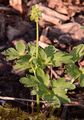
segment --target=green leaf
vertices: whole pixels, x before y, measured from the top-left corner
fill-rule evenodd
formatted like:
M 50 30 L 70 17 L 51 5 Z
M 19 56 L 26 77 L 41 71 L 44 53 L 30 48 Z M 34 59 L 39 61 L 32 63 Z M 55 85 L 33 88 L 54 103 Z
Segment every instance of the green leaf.
M 37 93 L 37 92 L 34 88 L 31 92 L 31 95 L 36 95 Z
M 30 55 L 24 55 L 26 56 L 21 56 L 19 60 L 17 60 L 17 61 L 13 68 L 16 70 L 17 69 L 21 71 L 24 70 L 31 68 L 32 64 L 31 66 L 31 63 L 29 63 L 30 57 L 31 59 Z
M 18 72 L 26 70 L 31 68 L 31 65 L 29 63 L 23 64 L 17 63 L 17 64 L 13 66 L 14 71 L 15 70 L 16 70 L 20 71 Z
M 67 53 L 62 53 L 64 54 L 62 59 L 62 63 L 67 64 L 73 63 L 72 56 Z
M 41 68 L 37 68 L 36 71 L 36 76 L 40 82 L 41 82 L 46 86 L 48 87 L 50 83 L 49 76 L 49 75 L 44 73 L 44 72 Z
M 48 102 L 49 106 L 52 106 L 54 108 L 59 108 L 60 106 L 60 101 L 58 97 L 50 90 L 49 89 L 49 88 L 42 84 L 39 84 L 39 89 L 38 93 L 40 97 L 44 100 Z
M 84 75 L 83 73 L 80 77 L 80 86 L 83 87 L 84 87 Z
M 62 62 L 62 58 L 63 56 L 62 52 L 56 52 L 56 54 L 54 54 L 53 62 L 54 66 L 59 67 L 57 66 L 61 66 Z
M 57 51 L 59 50 L 54 47 L 55 46 L 50 45 L 44 49 L 47 56 L 48 57 L 52 57 L 56 52 Z
M 78 61 L 80 59 L 84 56 L 84 44 L 81 44 L 77 46 L 73 48 L 73 49 L 70 54 L 71 56 L 72 54 L 73 60 L 74 62 Z
M 59 98 L 54 94 L 50 93 L 52 94 L 45 94 L 43 97 L 43 99 L 47 101 L 49 105 L 50 106 L 54 108 L 59 108 L 61 105 Z
M 7 59 L 9 60 L 13 60 L 20 57 L 19 56 L 19 55 L 17 51 L 13 48 L 10 48 L 6 50 L 5 53 Z
M 82 67 L 78 69 L 82 72 L 83 75 L 84 73 L 84 67 Z
M 45 52 L 42 48 L 39 48 L 39 56 L 38 56 L 41 60 L 45 62 L 47 58 L 47 56 Z
M 40 81 L 38 85 L 39 91 L 38 89 L 38 94 L 43 98 L 45 94 L 49 94 L 50 91 L 46 85 L 45 85 L 41 82 Z
M 29 62 L 29 61 L 31 58 L 31 56 L 26 54 L 26 55 L 20 57 L 19 62 L 24 63 L 25 62 Z
M 38 81 L 37 78 L 31 75 L 26 76 L 28 77 L 24 77 L 19 80 L 20 82 L 20 83 L 24 84 L 25 87 L 36 87 L 38 85 Z
M 45 49 L 39 48 L 39 52 L 38 59 L 40 67 L 42 66 L 45 67 L 52 64 L 50 63 L 52 62 L 50 57 L 48 57 L 45 51 L 43 50 Z
M 70 99 L 66 94 L 65 95 L 63 90 L 58 90 L 57 92 L 61 93 L 57 95 L 59 96 L 58 97 L 61 102 L 62 103 L 64 104 L 72 101 Z
M 54 93 L 55 94 L 56 94 L 62 103 L 70 102 L 70 100 L 67 95 L 66 95 L 68 90 L 72 90 L 75 89 L 75 85 L 70 82 L 66 82 L 63 78 L 61 78 L 57 80 L 53 80 L 52 83 L 52 89 Z
M 24 42 L 25 41 L 17 41 L 15 47 L 18 52 L 19 55 L 24 55 L 25 53 L 26 46 Z
M 27 46 L 27 48 L 30 56 L 31 54 L 32 57 L 35 56 L 36 52 L 36 46 L 34 44 L 30 44 L 30 42 Z
M 74 62 L 72 60 L 72 56 L 71 56 L 66 53 L 62 52 L 58 51 L 60 52 L 56 52 L 54 55 L 54 58 L 52 59 L 54 66 L 59 67 L 57 66 L 61 66 L 62 63 L 66 64 Z
M 16 42 L 15 48 L 17 49 L 11 48 L 10 48 L 5 51 L 5 55 L 6 55 L 8 60 L 12 60 L 17 59 L 21 56 L 25 54 L 25 51 L 26 47 L 24 43 L 22 42 L 24 41 L 20 41 Z
M 66 70 L 66 73 L 72 77 L 72 78 L 77 79 L 79 77 L 81 73 L 78 67 L 74 64 L 69 64 L 65 66 Z
M 68 81 L 64 81 L 66 80 L 64 78 L 60 78 L 57 80 L 53 80 L 52 83 L 53 88 L 62 89 L 63 90 L 64 88 L 65 92 L 67 90 L 71 90 L 75 89 L 75 85 Z

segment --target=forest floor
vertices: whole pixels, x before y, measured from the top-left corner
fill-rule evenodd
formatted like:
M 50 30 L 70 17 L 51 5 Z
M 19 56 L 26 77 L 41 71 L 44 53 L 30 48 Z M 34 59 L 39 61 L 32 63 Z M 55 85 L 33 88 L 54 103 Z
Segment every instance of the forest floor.
M 6 61 L 3 55 L 2 56 L 2 52 L 11 46 L 17 41 L 21 39 L 27 42 L 27 43 L 31 42 L 35 42 L 35 23 L 30 21 L 29 17 L 30 15 L 31 6 L 35 4 L 38 4 L 39 8 L 43 13 L 42 14 L 42 18 L 39 22 L 39 40 L 41 45 L 53 45 L 57 48 L 63 51 L 70 52 L 73 47 L 78 45 L 82 43 L 83 45 L 84 43 L 84 29 L 81 28 L 84 26 L 84 2 L 82 1 L 79 3 L 63 2 L 60 0 L 49 0 L 44 1 L 40 0 L 31 0 L 23 4 L 24 8 L 23 14 L 8 5 L 2 4 L 0 4 L 0 96 L 16 98 L 33 99 L 31 98 L 29 89 L 25 88 L 24 87 L 23 85 L 19 83 L 19 78 L 24 75 L 24 72 L 18 73 L 18 71 L 14 72 L 12 72 L 12 63 Z M 43 114 L 42 111 L 37 116 L 36 109 L 37 108 L 33 108 L 32 102 L 17 101 L 19 100 L 14 101 L 8 100 L 10 101 L 4 100 L 0 100 L 0 120 L 42 120 L 40 119 L 49 120 L 83 120 L 84 118 L 84 88 L 77 88 L 77 89 L 73 91 L 72 90 L 73 94 L 69 93 L 69 96 L 73 102 L 74 101 L 81 104 L 76 104 L 76 103 L 68 105 L 63 105 L 60 109 L 56 109 L 53 115 L 54 116 L 50 116 L 47 109 Z M 84 67 L 84 59 L 81 60 L 79 64 Z M 61 69 L 56 72 L 60 72 L 61 75 L 62 73 L 62 69 Z

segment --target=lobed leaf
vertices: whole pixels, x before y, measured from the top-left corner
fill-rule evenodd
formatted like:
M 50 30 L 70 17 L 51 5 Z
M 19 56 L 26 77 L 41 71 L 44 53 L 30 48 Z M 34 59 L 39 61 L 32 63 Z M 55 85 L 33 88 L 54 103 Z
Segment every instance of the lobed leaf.
M 21 56 L 17 61 L 13 68 L 16 70 L 17 69 L 21 71 L 22 70 L 30 69 L 31 67 L 31 63 L 27 62 L 30 60 L 30 55 L 24 55 L 26 56 Z
M 76 80 L 80 75 L 81 73 L 78 67 L 74 64 L 69 64 L 65 66 L 66 69 L 66 73 Z
M 63 78 L 61 78 L 57 80 L 53 80 L 52 83 L 52 89 L 55 95 L 57 95 L 61 102 L 63 103 L 70 102 L 70 100 L 67 95 L 66 95 L 68 90 L 72 90 L 75 89 L 75 85 L 70 82 L 66 82 Z
M 19 55 L 17 51 L 13 48 L 10 48 L 6 50 L 5 53 L 7 60 L 13 60 L 19 58 Z
M 19 80 L 20 82 L 21 83 L 25 85 L 23 86 L 30 87 L 36 87 L 38 85 L 38 81 L 37 78 L 31 75 L 26 76 L 28 77 L 23 77 Z
M 74 83 L 73 85 L 71 82 L 67 81 L 66 82 L 64 78 L 60 78 L 57 80 L 53 80 L 52 83 L 53 88 L 60 89 L 64 90 L 63 89 L 66 91 L 66 90 L 70 90 L 75 89 Z
M 70 53 L 70 54 L 73 58 L 73 61 L 76 62 L 84 56 L 84 44 L 81 44 L 77 46 L 73 48 L 73 49 Z
M 36 76 L 40 82 L 41 82 L 46 86 L 48 87 L 50 83 L 49 76 L 49 75 L 44 73 L 44 72 L 41 68 L 37 68 L 36 71 Z
M 44 49 L 45 53 L 46 53 L 47 57 L 51 57 L 59 50 L 54 47 L 55 46 L 50 45 Z
M 47 60 L 47 56 L 45 52 L 41 47 L 39 50 L 39 58 L 43 61 L 45 62 Z
M 60 52 L 56 52 L 54 55 L 53 60 L 52 58 L 53 64 L 53 65 L 57 67 L 61 66 L 61 64 L 64 64 L 62 63 L 67 64 L 74 62 L 72 60 L 72 56 L 71 56 L 66 53 L 59 51 Z

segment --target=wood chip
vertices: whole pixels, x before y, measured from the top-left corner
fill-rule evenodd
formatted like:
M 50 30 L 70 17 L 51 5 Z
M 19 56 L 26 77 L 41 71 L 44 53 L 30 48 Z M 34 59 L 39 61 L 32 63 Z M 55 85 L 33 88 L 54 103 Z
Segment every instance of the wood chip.
M 23 13 L 22 2 L 22 0 L 9 0 L 9 2 L 10 6 L 11 6 L 18 11 L 22 13 Z
M 42 5 L 38 5 L 38 6 L 41 11 L 49 16 L 51 16 L 59 19 L 65 21 L 69 19 L 69 17 L 65 15 L 59 13 L 49 8 Z

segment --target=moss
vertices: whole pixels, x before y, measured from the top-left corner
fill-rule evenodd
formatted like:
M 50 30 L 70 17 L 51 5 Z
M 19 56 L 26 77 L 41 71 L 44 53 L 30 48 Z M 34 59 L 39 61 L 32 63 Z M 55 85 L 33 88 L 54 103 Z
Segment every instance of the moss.
M 17 108 L 12 108 L 11 106 L 5 105 L 7 106 L 0 106 L 0 120 L 28 120 L 28 116 L 29 117 L 27 113 L 28 112 L 23 112 L 22 110 Z
M 52 116 L 51 115 L 49 119 L 48 117 L 47 119 L 46 114 L 42 113 L 38 113 L 30 114 L 21 110 L 20 108 L 13 108 L 12 105 L 8 104 L 3 105 L 5 106 L 0 106 L 0 120 L 61 120 L 59 118 Z

